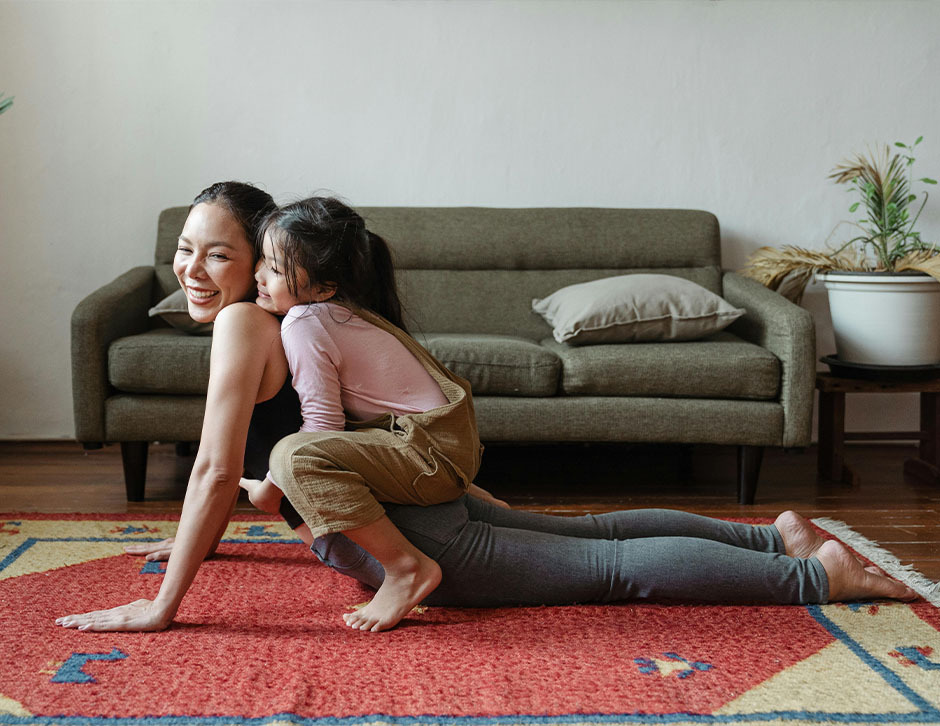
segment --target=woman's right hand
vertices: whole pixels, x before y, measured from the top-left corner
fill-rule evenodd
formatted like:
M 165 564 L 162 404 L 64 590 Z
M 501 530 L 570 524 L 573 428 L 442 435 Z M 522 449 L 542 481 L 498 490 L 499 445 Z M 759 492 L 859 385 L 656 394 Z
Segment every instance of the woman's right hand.
M 173 615 L 160 608 L 155 601 L 140 599 L 131 603 L 106 610 L 93 611 L 88 613 L 70 615 L 57 618 L 55 622 L 62 627 L 84 631 L 125 631 L 140 632 L 164 630 L 170 625 Z

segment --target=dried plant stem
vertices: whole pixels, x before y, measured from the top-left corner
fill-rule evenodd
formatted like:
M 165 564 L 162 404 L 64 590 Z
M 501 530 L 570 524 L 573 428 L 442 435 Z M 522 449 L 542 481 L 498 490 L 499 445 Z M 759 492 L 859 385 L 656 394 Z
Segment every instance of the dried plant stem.
M 749 258 L 746 266 L 741 270 L 741 274 L 751 278 L 771 289 L 779 292 L 792 301 L 799 304 L 806 286 L 818 272 L 839 270 L 848 271 L 862 269 L 862 261 L 856 255 L 849 251 L 829 253 L 788 245 L 778 248 L 765 246 L 754 252 Z

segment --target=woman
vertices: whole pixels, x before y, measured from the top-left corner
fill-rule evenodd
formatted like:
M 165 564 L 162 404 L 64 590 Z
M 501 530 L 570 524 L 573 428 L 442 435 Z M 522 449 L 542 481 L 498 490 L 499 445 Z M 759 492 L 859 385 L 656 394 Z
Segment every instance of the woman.
M 779 602 L 819 602 L 870 597 L 914 598 L 911 589 L 865 568 L 838 542 L 823 542 L 803 519 L 792 513 L 781 514 L 773 528 L 741 525 L 665 510 L 650 510 L 570 519 L 510 511 L 466 497 L 455 502 L 431 507 L 389 506 L 389 517 L 420 549 L 440 563 L 444 580 L 427 602 L 454 605 L 493 605 L 584 602 L 629 597 L 676 597 L 716 601 L 764 599 Z M 169 626 L 202 561 L 221 537 L 236 500 L 250 428 L 254 435 L 248 453 L 260 460 L 279 437 L 296 430 L 300 407 L 285 392 L 289 369 L 281 345 L 279 320 L 265 310 L 264 298 L 252 305 L 256 256 L 252 242 L 259 219 L 271 209 L 270 196 L 250 186 L 229 182 L 213 185 L 196 198 L 181 235 L 174 270 L 187 295 L 191 317 L 200 322 L 215 321 L 207 401 L 200 446 L 188 486 L 175 543 L 162 543 L 152 549 L 170 553 L 166 575 L 155 599 L 57 619 L 61 626 L 86 630 L 160 630 Z M 314 550 L 329 564 L 376 587 L 383 576 L 376 563 L 340 534 L 316 540 Z M 291 489 L 292 457 L 303 442 L 293 438 L 279 448 L 274 473 L 295 505 Z M 351 618 L 350 626 L 372 630 L 372 624 Z M 257 476 L 264 466 L 252 466 Z

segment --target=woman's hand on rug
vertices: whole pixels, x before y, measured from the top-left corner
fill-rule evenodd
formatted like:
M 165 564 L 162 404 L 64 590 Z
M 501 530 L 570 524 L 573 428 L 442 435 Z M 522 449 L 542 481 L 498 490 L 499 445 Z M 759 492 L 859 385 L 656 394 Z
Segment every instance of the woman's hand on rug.
M 135 556 L 145 556 L 146 561 L 168 561 L 175 541 L 175 537 L 169 537 L 159 542 L 149 542 L 124 546 L 124 553 Z M 206 556 L 208 558 L 215 554 L 217 543 Z
M 92 631 L 156 631 L 166 629 L 172 620 L 172 615 L 168 615 L 151 600 L 140 599 L 131 603 L 106 610 L 101 610 L 57 618 L 55 622 L 62 627 Z
M 175 541 L 175 537 L 169 537 L 159 542 L 149 542 L 124 546 L 124 552 L 130 555 L 139 556 L 143 555 L 147 561 L 165 561 L 169 559 Z

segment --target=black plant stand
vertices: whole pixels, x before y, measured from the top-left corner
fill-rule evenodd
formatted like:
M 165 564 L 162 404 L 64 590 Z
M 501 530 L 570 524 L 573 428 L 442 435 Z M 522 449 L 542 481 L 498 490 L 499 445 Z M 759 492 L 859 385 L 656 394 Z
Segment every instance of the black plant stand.
M 938 456 L 940 452 L 940 408 L 937 403 L 940 392 L 940 375 L 925 380 L 907 381 L 873 380 L 842 377 L 820 371 L 816 378 L 816 388 L 819 392 L 819 421 L 818 474 L 823 479 L 857 485 L 860 477 L 845 463 L 845 442 L 851 440 L 919 440 L 919 454 L 917 458 L 909 459 L 904 463 L 904 476 L 940 486 L 940 470 Z M 920 393 L 920 430 L 913 432 L 845 432 L 845 396 L 849 393 L 913 393 Z

